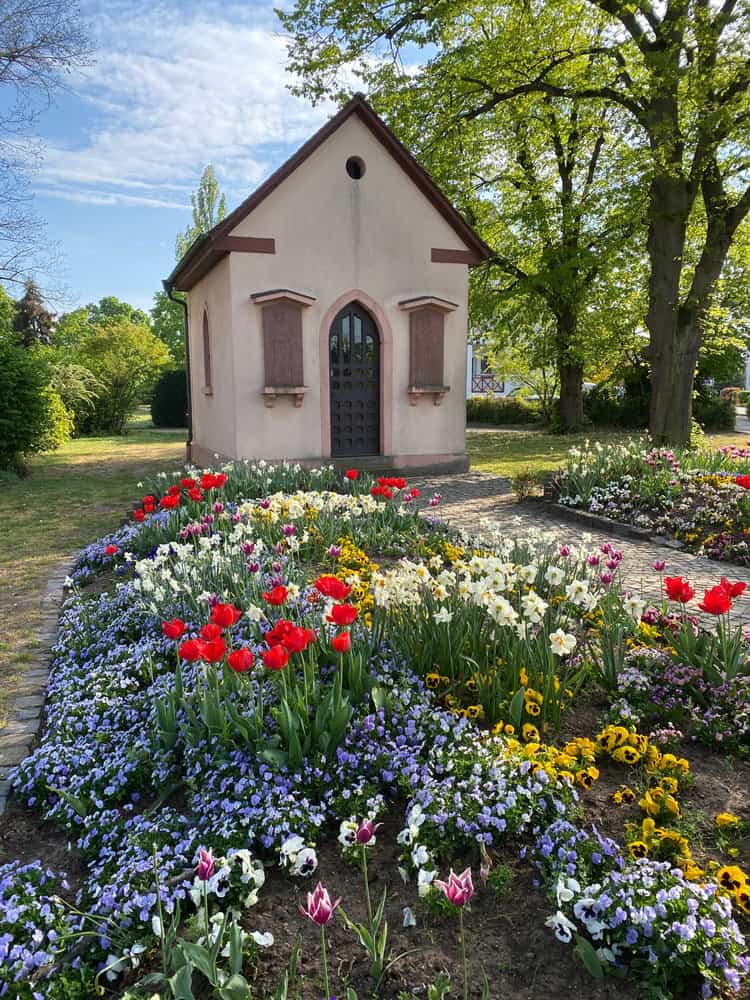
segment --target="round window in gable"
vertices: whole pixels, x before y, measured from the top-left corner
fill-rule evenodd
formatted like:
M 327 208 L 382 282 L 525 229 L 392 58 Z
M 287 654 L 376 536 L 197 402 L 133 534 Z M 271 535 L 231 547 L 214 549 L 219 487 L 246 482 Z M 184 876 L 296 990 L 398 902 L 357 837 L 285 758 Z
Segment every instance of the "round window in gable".
M 357 156 L 352 156 L 347 159 L 346 164 L 346 171 L 349 177 L 353 179 L 358 180 L 364 176 L 366 168 L 363 160 Z

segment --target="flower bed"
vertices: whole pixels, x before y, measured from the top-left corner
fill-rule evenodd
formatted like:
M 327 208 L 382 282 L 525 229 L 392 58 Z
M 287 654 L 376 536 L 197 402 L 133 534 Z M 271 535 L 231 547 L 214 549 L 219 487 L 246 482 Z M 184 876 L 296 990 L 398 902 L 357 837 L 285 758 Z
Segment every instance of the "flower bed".
M 725 447 L 717 451 L 699 450 L 690 451 L 652 448 L 642 441 L 636 440 L 626 444 L 571 449 L 561 481 L 560 503 L 650 531 L 654 534 L 678 540 L 687 548 L 719 560 L 750 566 L 750 448 Z
M 647 683 L 667 692 L 692 647 L 692 697 L 709 705 L 689 723 L 700 734 L 710 712 L 737 712 L 743 704 L 747 644 L 720 616 L 717 636 L 667 608 L 650 610 L 619 584 L 620 553 L 611 546 L 597 555 L 544 539 L 508 540 L 489 524 L 477 538 L 456 535 L 429 515 L 437 504 L 395 477 L 367 482 L 354 471 L 303 473 L 257 465 L 160 482 L 135 509 L 133 522 L 87 549 L 70 582 L 48 691 L 47 724 L 39 746 L 12 776 L 18 802 L 53 824 L 74 847 L 86 874 L 73 886 L 39 864 L 0 867 L 0 995 L 59 998 L 93 995 L 100 987 L 117 996 L 222 997 L 285 996 L 498 996 L 496 957 L 505 933 L 494 915 L 514 906 L 503 894 L 509 877 L 538 884 L 539 928 L 572 948 L 594 979 L 627 974 L 639 996 L 712 995 L 737 986 L 747 967 L 742 926 L 750 908 L 741 816 L 710 830 L 710 844 L 690 835 L 691 763 L 678 751 L 667 695 L 647 712 L 634 695 Z M 572 736 L 578 714 L 604 693 L 611 700 L 609 727 Z M 642 811 L 644 817 L 591 826 L 594 803 L 609 801 Z M 301 929 L 304 920 L 317 929 L 300 954 L 289 925 Z M 572 966 L 550 996 L 581 992 Z M 445 946 L 437 969 L 421 959 L 438 934 Z M 84 584 L 107 571 L 114 584 L 93 596 Z M 494 929 L 483 951 L 472 905 Z M 746 748 L 747 730 L 736 729 L 723 747 Z M 743 596 L 729 584 L 721 607 Z M 333 889 L 348 887 L 340 904 Z

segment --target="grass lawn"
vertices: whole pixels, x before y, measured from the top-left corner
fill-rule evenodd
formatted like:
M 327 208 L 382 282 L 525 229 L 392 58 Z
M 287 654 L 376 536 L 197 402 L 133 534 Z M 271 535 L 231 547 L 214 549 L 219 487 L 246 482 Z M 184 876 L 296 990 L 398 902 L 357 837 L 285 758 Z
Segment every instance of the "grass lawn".
M 603 444 L 626 440 L 634 435 L 620 432 L 591 432 L 565 436 L 551 434 L 536 430 L 467 430 L 467 448 L 473 469 L 493 473 L 497 475 L 512 477 L 523 471 L 544 472 L 555 470 L 563 464 L 567 450 L 576 445 L 582 445 L 587 441 L 599 441 Z M 747 433 L 720 433 L 706 435 L 708 445 L 716 448 L 731 444 L 741 446 L 747 443 Z
M 30 463 L 30 475 L 23 480 L 0 472 L 0 606 L 3 610 L 3 628 L 0 634 L 0 726 L 8 699 L 13 693 L 16 678 L 38 655 L 35 634 L 40 618 L 40 600 L 51 571 L 90 541 L 116 527 L 136 494 L 136 484 L 142 476 L 163 469 L 184 457 L 185 430 L 156 431 L 143 411 L 135 416 L 125 437 L 80 438 L 67 443 L 61 450 L 35 457 Z

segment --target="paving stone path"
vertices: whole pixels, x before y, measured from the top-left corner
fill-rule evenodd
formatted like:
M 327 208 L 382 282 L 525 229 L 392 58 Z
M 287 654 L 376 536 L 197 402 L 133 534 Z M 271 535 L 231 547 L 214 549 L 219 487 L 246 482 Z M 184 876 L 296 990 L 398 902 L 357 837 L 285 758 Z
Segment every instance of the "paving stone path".
M 619 537 L 602 529 L 566 522 L 549 510 L 549 506 L 532 501 L 520 504 L 512 494 L 510 480 L 487 473 L 471 472 L 464 475 L 425 478 L 416 482 L 422 491 L 423 499 L 437 491 L 443 498 L 435 513 L 453 525 L 468 532 L 478 532 L 484 519 L 495 521 L 503 527 L 510 536 L 522 538 L 539 531 L 552 532 L 560 541 L 595 548 L 608 541 L 624 553 L 621 571 L 625 586 L 650 601 L 658 602 L 661 598 L 660 575 L 653 570 L 654 560 L 666 560 L 666 574 L 687 576 L 701 597 L 704 589 L 718 583 L 721 576 L 748 583 L 748 594 L 737 601 L 733 610 L 736 619 L 750 624 L 750 569 L 720 562 L 690 553 L 669 543 Z
M 58 620 L 63 593 L 64 581 L 73 560 L 69 557 L 55 568 L 40 599 L 41 609 L 41 620 L 37 635 L 39 646 L 39 655 L 36 665 L 26 671 L 18 684 L 9 708 L 7 725 L 0 729 L 0 817 L 5 812 L 10 785 L 8 776 L 11 770 L 29 754 L 34 740 L 39 730 L 49 674 L 52 647 L 56 639 Z

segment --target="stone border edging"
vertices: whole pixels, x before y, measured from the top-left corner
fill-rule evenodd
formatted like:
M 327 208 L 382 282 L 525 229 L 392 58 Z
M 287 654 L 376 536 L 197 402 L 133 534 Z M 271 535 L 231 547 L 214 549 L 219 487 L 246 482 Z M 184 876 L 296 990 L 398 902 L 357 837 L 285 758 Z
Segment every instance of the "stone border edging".
M 9 706 L 7 727 L 0 729 L 0 818 L 4 814 L 10 789 L 9 773 L 29 755 L 33 741 L 40 729 L 49 675 L 52 648 L 57 638 L 59 616 L 64 594 L 64 583 L 78 557 L 76 553 L 57 565 L 48 579 L 40 600 L 41 620 L 37 630 L 38 652 L 35 665 L 24 671 Z
M 538 502 L 547 513 L 561 520 L 582 525 L 614 536 L 660 545 L 666 548 L 688 551 L 679 541 L 669 539 L 664 536 L 654 535 L 647 529 L 633 525 L 615 521 L 586 511 L 573 508 L 551 501 L 542 500 Z

